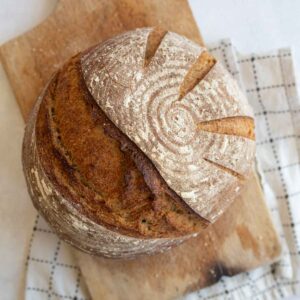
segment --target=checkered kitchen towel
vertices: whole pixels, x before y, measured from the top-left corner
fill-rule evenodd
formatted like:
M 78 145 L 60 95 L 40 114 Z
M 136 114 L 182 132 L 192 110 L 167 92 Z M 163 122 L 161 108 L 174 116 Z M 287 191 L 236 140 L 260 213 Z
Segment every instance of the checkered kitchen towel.
M 237 53 L 228 40 L 224 40 L 208 48 L 217 57 L 237 80 L 246 94 L 255 112 L 257 143 L 257 159 L 261 170 L 262 182 L 268 205 L 281 240 L 283 251 L 281 259 L 272 265 L 260 268 L 231 278 L 223 277 L 218 284 L 187 296 L 186 299 L 280 299 L 291 294 L 300 294 L 300 103 L 298 98 L 291 54 L 290 49 L 281 49 L 263 55 L 255 54 L 245 56 Z M 80 270 L 72 256 L 72 250 L 63 242 L 56 237 L 41 217 L 37 216 L 31 239 L 27 262 L 27 271 L 25 300 L 40 299 L 89 299 Z

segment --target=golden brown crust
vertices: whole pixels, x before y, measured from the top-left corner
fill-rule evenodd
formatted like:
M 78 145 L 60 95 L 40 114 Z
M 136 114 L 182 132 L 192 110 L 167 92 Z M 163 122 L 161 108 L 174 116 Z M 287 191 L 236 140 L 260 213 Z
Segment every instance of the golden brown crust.
M 51 82 L 41 104 L 37 119 L 36 135 L 38 152 L 43 169 L 55 185 L 62 193 L 68 201 L 72 202 L 86 216 L 96 222 L 114 230 L 133 236 L 154 237 L 173 237 L 199 231 L 207 225 L 206 221 L 194 213 L 167 185 L 161 177 L 150 160 L 111 122 L 95 102 L 89 93 L 82 77 L 80 67 L 80 55 L 77 55 L 67 63 Z

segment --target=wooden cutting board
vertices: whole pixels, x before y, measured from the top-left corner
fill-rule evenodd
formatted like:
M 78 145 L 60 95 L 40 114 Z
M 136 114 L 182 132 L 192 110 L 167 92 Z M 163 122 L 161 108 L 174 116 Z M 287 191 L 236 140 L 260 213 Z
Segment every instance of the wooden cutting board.
M 198 237 L 192 239 L 165 253 L 153 256 L 141 257 L 132 261 L 112 260 L 93 257 L 75 250 L 83 274 L 93 299 L 171 299 L 179 297 L 186 293 L 215 283 L 224 275 L 231 276 L 270 262 L 275 260 L 280 253 L 280 244 L 269 215 L 255 171 L 247 183 L 243 192 L 221 218 Z M 58 69 L 67 59 L 75 53 L 118 33 L 138 27 L 159 25 L 167 29 L 181 34 L 203 45 L 203 42 L 186 0 L 60 0 L 53 14 L 44 22 L 29 32 L 1 46 L 0 56 L 14 91 L 22 113 L 26 119 L 38 95 L 52 73 Z

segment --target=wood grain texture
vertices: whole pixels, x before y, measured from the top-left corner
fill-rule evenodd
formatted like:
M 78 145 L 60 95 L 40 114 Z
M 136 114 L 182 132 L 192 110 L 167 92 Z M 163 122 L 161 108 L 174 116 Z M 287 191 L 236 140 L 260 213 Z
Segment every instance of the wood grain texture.
M 253 176 L 242 194 L 224 215 L 202 235 L 164 254 L 145 257 L 130 261 L 121 261 L 98 259 L 79 252 L 76 255 L 93 299 L 172 299 L 185 293 L 217 282 L 222 275 L 232 275 L 273 261 L 280 254 L 280 245 L 263 198 L 257 177 Z M 120 32 L 138 27 L 161 25 L 167 29 L 184 35 L 193 40 L 202 43 L 197 27 L 186 0 L 80 0 L 61 0 L 52 16 L 48 18 L 45 22 L 26 34 L 3 45 L 0 49 L 1 59 L 11 83 L 24 118 L 26 118 L 43 86 L 48 80 L 51 74 L 75 53 Z

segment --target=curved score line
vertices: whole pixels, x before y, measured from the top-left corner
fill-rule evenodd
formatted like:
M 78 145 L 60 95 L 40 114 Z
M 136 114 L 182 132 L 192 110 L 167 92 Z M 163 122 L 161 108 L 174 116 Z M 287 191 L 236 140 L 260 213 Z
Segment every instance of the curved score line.
M 150 32 L 150 33 L 147 40 L 145 55 L 144 60 L 144 67 L 146 67 L 150 64 L 151 60 L 154 56 L 162 41 L 168 31 L 163 29 L 164 28 L 156 27 Z
M 203 51 L 195 61 L 190 68 L 185 76 L 183 81 L 179 89 L 179 100 L 180 100 L 186 96 L 202 79 L 206 76 L 216 63 L 216 59 L 210 54 L 206 51 Z
M 250 117 L 244 116 L 236 116 L 234 117 L 228 117 L 207 121 L 202 122 L 198 123 L 197 128 L 199 130 L 215 133 L 223 134 L 232 135 L 243 137 L 248 139 L 255 140 L 255 128 L 254 119 Z
M 233 176 L 237 178 L 242 181 L 246 180 L 245 179 L 245 177 L 241 174 L 233 170 L 222 165 L 210 160 L 206 158 L 204 158 L 202 159 L 209 163 L 220 169 L 225 172 L 228 173 Z

